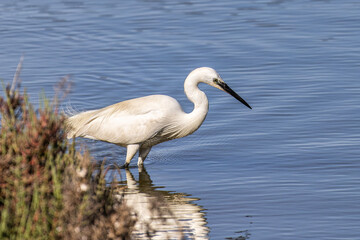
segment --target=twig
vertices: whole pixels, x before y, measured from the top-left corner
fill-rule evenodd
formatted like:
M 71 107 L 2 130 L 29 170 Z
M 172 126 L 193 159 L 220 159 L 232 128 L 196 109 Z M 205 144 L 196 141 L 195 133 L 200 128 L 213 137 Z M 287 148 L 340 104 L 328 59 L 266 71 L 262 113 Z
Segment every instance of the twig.
M 21 81 L 20 78 L 19 78 L 22 67 L 22 64 L 24 59 L 24 55 L 23 54 L 20 58 L 20 60 L 17 66 L 16 71 L 13 78 L 12 84 L 10 90 L 10 94 L 12 95 L 14 93 L 16 85 L 16 83 Z

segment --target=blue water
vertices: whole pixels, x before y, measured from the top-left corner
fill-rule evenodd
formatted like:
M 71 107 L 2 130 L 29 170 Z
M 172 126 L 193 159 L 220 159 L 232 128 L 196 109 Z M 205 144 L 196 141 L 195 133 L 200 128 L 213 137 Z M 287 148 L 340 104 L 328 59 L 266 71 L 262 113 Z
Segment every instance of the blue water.
M 303 1 L 270 0 L 244 1 L 227 0 L 223 1 L 123 1 L 107 0 L 103 1 L 27 0 L 19 1 L 1 0 L 0 8 L 0 77 L 6 81 L 11 81 L 21 54 L 25 56 L 21 79 L 35 103 L 42 88 L 51 97 L 55 83 L 64 75 L 70 75 L 74 85 L 64 105 L 70 105 L 77 110 L 95 109 L 126 99 L 152 94 L 166 94 L 177 98 L 187 112 L 191 111 L 192 105 L 183 93 L 183 81 L 189 72 L 196 67 L 207 66 L 215 68 L 229 85 L 252 106 L 253 110 L 248 109 L 227 94 L 207 86 L 202 86 L 210 101 L 209 113 L 201 128 L 191 136 L 154 147 L 145 163 L 153 191 L 161 187 L 167 194 L 182 193 L 189 199 L 189 205 L 195 205 L 209 239 L 360 239 L 360 30 L 360 1 L 307 0 Z M 114 145 L 92 141 L 79 140 L 86 143 L 97 160 L 107 159 L 109 163 L 123 163 L 125 150 Z M 141 186 L 137 168 L 130 169 Z

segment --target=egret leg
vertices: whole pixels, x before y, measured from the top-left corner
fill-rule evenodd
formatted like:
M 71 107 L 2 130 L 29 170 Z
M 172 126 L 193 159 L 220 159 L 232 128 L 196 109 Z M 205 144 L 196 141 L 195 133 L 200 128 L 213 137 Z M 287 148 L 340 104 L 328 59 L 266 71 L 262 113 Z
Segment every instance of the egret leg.
M 138 162 L 138 166 L 144 165 L 143 164 L 143 163 L 151 149 L 151 147 L 147 147 L 147 148 L 140 147 L 139 152 Z
M 138 144 L 130 144 L 132 145 L 128 145 L 127 148 L 126 160 L 124 166 L 126 169 L 129 165 L 131 160 L 139 149 L 140 147 L 140 145 Z

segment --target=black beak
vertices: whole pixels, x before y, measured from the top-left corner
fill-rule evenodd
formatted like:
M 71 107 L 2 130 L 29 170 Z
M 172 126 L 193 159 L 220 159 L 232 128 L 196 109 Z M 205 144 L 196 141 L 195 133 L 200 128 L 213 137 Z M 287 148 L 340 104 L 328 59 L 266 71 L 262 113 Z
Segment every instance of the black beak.
M 218 84 L 224 91 L 228 93 L 232 96 L 238 100 L 246 106 L 251 109 L 252 109 L 250 105 L 235 92 L 225 83 L 221 82 L 222 83 L 218 83 Z

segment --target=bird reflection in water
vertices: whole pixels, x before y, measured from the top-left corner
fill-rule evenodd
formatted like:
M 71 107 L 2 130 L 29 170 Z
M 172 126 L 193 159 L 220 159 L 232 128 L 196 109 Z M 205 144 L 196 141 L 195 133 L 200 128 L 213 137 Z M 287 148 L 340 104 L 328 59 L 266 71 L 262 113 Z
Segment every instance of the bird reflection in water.
M 135 239 L 149 239 L 149 235 L 151 239 L 208 239 L 208 235 L 209 231 L 205 217 L 204 210 L 202 207 L 194 203 L 200 199 L 190 198 L 186 193 L 179 193 L 162 190 L 158 190 L 164 187 L 154 185 L 149 175 L 144 167 L 139 167 L 139 180 L 137 181 L 129 169 L 124 169 L 126 177 L 126 181 L 121 181 L 120 184 L 124 184 L 126 187 L 122 196 L 129 207 L 133 209 L 137 216 L 137 221 L 134 232 L 133 232 Z

